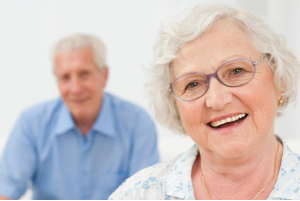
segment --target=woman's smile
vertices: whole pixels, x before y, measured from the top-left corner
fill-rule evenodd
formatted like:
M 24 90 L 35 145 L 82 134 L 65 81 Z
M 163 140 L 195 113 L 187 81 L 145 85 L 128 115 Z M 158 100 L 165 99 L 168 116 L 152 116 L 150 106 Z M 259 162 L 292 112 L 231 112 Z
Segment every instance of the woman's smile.
M 236 115 L 230 115 L 229 117 L 221 118 L 217 118 L 220 120 L 214 120 L 208 123 L 207 125 L 214 129 L 220 129 L 225 128 L 236 125 L 242 122 L 242 121 L 249 115 L 245 113 L 241 113 Z

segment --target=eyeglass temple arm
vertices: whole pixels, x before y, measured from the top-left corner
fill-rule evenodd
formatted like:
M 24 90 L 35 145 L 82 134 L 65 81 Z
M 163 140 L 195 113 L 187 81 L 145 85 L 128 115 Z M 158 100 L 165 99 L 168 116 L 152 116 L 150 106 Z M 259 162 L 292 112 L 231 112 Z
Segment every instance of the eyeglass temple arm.
M 263 61 L 266 55 L 267 54 L 263 54 L 263 58 L 262 56 L 261 60 L 254 62 L 253 63 L 254 66 L 256 66 L 261 62 Z

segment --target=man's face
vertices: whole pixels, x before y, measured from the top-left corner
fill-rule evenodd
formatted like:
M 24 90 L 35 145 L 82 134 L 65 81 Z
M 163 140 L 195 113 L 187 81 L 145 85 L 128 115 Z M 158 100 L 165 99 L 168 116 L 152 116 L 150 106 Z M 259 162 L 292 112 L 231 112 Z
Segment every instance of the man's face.
M 54 69 L 57 80 L 58 86 L 63 100 L 69 109 L 76 123 L 80 122 L 93 121 L 95 120 L 97 116 L 101 106 L 103 95 L 103 90 L 106 84 L 108 72 L 108 68 L 104 68 L 101 72 L 97 67 L 94 61 L 93 50 L 90 48 L 85 48 L 66 53 L 61 53 L 56 56 L 55 61 L 55 69 Z

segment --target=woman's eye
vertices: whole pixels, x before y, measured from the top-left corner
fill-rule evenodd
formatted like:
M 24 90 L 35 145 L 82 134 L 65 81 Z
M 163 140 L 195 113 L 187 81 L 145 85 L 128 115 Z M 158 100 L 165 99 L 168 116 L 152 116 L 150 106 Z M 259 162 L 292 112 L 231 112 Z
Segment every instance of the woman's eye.
M 188 86 L 192 88 L 198 86 L 198 83 L 196 82 L 192 82 L 194 83 L 190 83 Z
M 185 89 L 186 90 L 192 89 L 198 86 L 200 84 L 197 82 L 192 82 L 188 84 Z
M 242 68 L 236 68 L 232 70 L 231 73 L 232 74 L 236 75 L 241 73 L 245 70 Z

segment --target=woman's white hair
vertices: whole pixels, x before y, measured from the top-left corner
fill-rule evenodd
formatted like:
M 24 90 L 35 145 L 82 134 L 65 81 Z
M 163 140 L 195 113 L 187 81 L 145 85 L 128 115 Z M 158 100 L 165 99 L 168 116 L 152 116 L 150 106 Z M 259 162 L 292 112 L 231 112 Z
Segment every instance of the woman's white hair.
M 247 11 L 231 8 L 224 5 L 216 5 L 204 6 L 200 5 L 194 7 L 186 13 L 183 17 L 176 21 L 163 25 L 160 29 L 156 44 L 154 48 L 154 55 L 152 67 L 149 71 L 150 79 L 146 86 L 149 93 L 150 105 L 154 112 L 157 121 L 174 132 L 181 133 L 185 133 L 177 106 L 174 98 L 170 92 L 170 84 L 172 80 L 171 62 L 177 57 L 177 51 L 187 43 L 194 40 L 214 25 L 217 20 L 227 20 L 235 24 L 239 27 L 252 38 L 253 45 L 259 51 L 267 55 L 265 58 L 269 64 L 274 74 L 274 82 L 276 86 L 282 93 L 284 98 L 282 106 L 278 108 L 278 115 L 280 115 L 280 110 L 284 109 L 288 103 L 294 101 L 297 95 L 297 83 L 300 66 L 299 62 L 293 53 L 287 49 L 284 38 L 273 32 L 266 23 L 256 17 Z
M 58 54 L 71 52 L 75 50 L 78 50 L 86 48 L 91 48 L 93 51 L 95 63 L 100 70 L 102 71 L 106 66 L 106 48 L 105 46 L 100 39 L 95 36 L 91 35 L 83 34 L 77 34 L 64 38 L 60 40 L 53 46 L 52 51 L 52 58 L 55 62 L 55 58 Z

